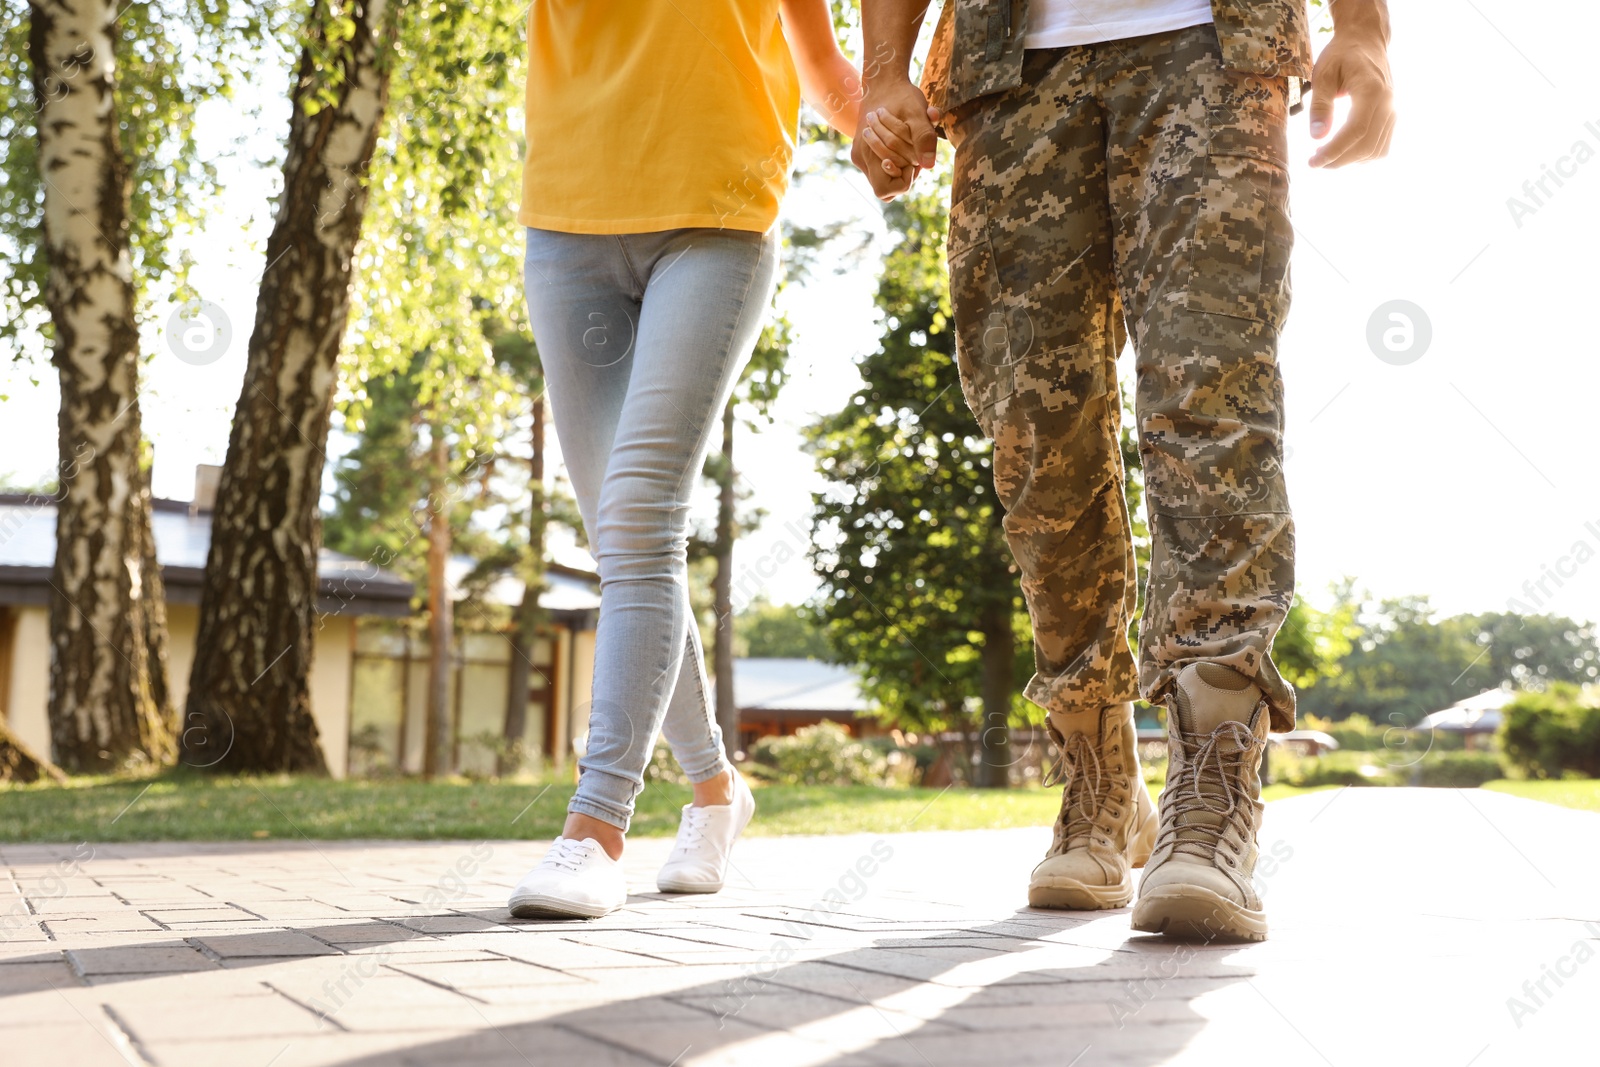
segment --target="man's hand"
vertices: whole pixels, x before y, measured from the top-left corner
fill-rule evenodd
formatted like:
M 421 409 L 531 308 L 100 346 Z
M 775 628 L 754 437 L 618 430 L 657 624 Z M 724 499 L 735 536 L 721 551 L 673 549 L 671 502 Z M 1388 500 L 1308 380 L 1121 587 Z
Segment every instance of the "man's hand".
M 1353 103 L 1343 127 L 1309 159 L 1311 166 L 1331 168 L 1386 156 L 1396 119 L 1387 53 L 1389 22 L 1385 0 L 1333 0 L 1334 35 L 1316 62 L 1313 72 L 1310 131 L 1314 139 L 1323 139 L 1332 129 L 1335 98 L 1348 95 Z
M 891 173 L 908 167 L 922 169 L 932 166 L 933 153 L 925 153 L 916 146 L 911 127 L 882 107 L 863 114 L 860 125 L 859 134 L 878 157 L 889 164 L 885 169 Z M 937 124 L 940 117 L 938 109 L 928 106 L 926 114 L 930 124 Z
M 938 137 L 932 125 L 938 113 L 930 108 L 922 91 L 906 77 L 900 76 L 867 80 L 861 110 L 863 122 L 851 150 L 852 159 L 868 178 L 879 199 L 890 200 L 907 190 L 919 170 L 934 165 Z

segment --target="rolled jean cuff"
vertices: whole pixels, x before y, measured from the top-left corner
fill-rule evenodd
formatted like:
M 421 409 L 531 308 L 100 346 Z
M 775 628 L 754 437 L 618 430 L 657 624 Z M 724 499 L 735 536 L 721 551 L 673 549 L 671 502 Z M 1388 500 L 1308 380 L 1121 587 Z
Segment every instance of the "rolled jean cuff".
M 684 770 L 691 783 L 697 784 L 705 782 L 718 777 L 731 769 L 731 765 L 719 750 L 712 769 L 702 772 L 698 772 L 685 767 Z
M 634 799 L 638 791 L 634 782 L 626 778 L 591 769 L 584 769 L 581 774 L 578 789 L 567 805 L 568 813 L 590 816 L 625 831 L 629 828 Z

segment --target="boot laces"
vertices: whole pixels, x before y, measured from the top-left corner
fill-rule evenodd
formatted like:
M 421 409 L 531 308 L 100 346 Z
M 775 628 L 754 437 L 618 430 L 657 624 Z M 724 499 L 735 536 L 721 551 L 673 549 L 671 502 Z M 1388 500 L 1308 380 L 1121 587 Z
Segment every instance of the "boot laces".
M 1227 720 L 1201 741 L 1186 740 L 1177 729 L 1172 732 L 1171 742 L 1183 757 L 1182 765 L 1167 786 L 1171 793 L 1174 819 L 1170 822 L 1175 831 L 1200 831 L 1203 841 L 1181 835 L 1177 845 L 1196 846 L 1185 850 L 1207 855 L 1221 844 L 1224 832 L 1231 824 L 1244 831 L 1243 821 L 1254 799 L 1244 783 L 1245 775 L 1259 759 L 1262 742 L 1246 723 Z M 1185 818 L 1202 811 L 1219 816 L 1214 825 L 1210 820 Z
M 1085 733 L 1077 732 L 1061 742 L 1059 762 L 1046 779 L 1045 785 L 1063 784 L 1062 806 L 1057 821 L 1058 845 L 1063 848 L 1069 847 L 1072 842 L 1090 837 L 1095 827 L 1095 818 L 1105 806 L 1113 777 L 1105 773 L 1096 745 Z

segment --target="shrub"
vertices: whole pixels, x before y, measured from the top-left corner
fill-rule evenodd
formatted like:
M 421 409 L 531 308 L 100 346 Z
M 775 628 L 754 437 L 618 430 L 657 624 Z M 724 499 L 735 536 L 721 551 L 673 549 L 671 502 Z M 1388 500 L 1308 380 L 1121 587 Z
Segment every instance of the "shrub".
M 792 736 L 763 738 L 754 745 L 751 754 L 752 770 L 760 777 L 783 784 L 816 785 L 883 785 L 888 767 L 887 760 L 869 745 L 853 739 L 840 724 L 825 721 L 815 725 L 801 728 Z
M 1340 720 L 1330 720 L 1307 714 L 1300 717 L 1300 728 L 1323 731 L 1337 740 L 1341 751 L 1375 752 L 1388 750 L 1396 755 L 1382 762 L 1406 762 L 1406 753 L 1414 748 L 1424 748 L 1431 751 L 1460 750 L 1465 743 L 1459 734 L 1436 731 L 1430 735 L 1424 731 L 1417 731 L 1402 724 L 1398 717 L 1390 721 L 1375 722 L 1363 714 L 1357 713 Z
M 1560 778 L 1569 771 L 1590 777 L 1600 776 L 1600 689 L 1581 690 L 1569 684 L 1554 683 L 1545 691 L 1521 693 L 1503 709 L 1499 740 L 1507 762 L 1527 778 Z
M 1465 752 L 1433 752 L 1416 764 L 1412 781 L 1417 785 L 1429 787 L 1476 788 L 1487 782 L 1506 777 L 1499 756 L 1487 753 Z
M 1371 786 L 1387 786 L 1399 784 L 1401 777 L 1396 768 L 1382 762 L 1375 753 L 1339 750 L 1321 756 L 1302 757 L 1286 752 L 1274 751 L 1271 756 L 1271 768 L 1274 780 L 1298 787 L 1310 787 L 1328 785 Z
M 658 740 L 644 772 L 646 782 L 682 785 L 690 784 L 689 778 L 672 755 L 669 747 L 663 740 Z

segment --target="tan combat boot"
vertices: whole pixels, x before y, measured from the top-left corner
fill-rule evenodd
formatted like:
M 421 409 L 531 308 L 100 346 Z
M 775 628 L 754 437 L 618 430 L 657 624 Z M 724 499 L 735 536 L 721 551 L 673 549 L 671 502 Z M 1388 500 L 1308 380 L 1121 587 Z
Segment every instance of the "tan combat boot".
M 1052 848 L 1030 876 L 1029 903 L 1033 907 L 1091 910 L 1125 907 L 1132 898 L 1132 868 L 1142 866 L 1151 853 L 1156 831 L 1156 814 L 1138 764 L 1132 705 L 1126 703 L 1079 713 L 1049 713 L 1047 728 L 1060 749 L 1064 784 L 1062 804 L 1055 826 Z
M 1268 925 L 1252 880 L 1258 856 L 1257 835 L 1263 811 L 1259 765 L 1268 730 L 1269 713 L 1260 688 L 1236 671 L 1218 664 L 1202 663 L 1187 666 L 1178 673 L 1168 715 L 1169 751 L 1168 777 L 1160 801 L 1160 828 L 1154 851 L 1143 875 L 1131 920 L 1133 930 L 1187 939 L 1264 941 Z

